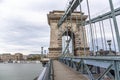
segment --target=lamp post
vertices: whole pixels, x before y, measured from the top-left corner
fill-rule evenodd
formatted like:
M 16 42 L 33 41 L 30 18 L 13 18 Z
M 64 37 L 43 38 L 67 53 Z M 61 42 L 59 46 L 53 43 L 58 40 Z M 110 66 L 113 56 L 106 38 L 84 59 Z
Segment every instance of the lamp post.
M 97 56 L 99 52 L 98 51 L 98 46 L 96 46 L 97 52 L 96 51 L 96 56 Z
M 41 47 L 41 55 L 43 58 L 43 47 Z
M 46 54 L 46 50 L 44 50 L 45 55 Z
M 107 40 L 107 42 L 109 46 L 109 52 L 111 52 L 111 40 Z

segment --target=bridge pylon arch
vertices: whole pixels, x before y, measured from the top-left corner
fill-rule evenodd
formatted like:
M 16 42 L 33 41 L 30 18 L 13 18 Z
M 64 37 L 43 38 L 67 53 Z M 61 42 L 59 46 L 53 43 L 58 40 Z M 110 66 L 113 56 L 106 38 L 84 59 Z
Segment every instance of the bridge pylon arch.
M 87 44 L 86 32 L 84 27 L 79 24 L 81 21 L 81 15 L 82 17 L 82 21 L 85 21 L 87 19 L 87 15 L 85 15 L 82 13 L 75 11 L 77 12 L 73 12 L 71 16 L 73 17 L 71 17 L 72 19 L 72 25 L 71 27 L 71 23 L 69 24 L 67 23 L 71 21 L 70 20 L 70 18 L 67 19 L 61 26 L 62 27 L 59 27 L 57 26 L 58 22 L 63 14 L 64 14 L 64 11 L 51 11 L 53 12 L 49 12 L 49 14 L 47 14 L 48 19 L 48 23 L 50 26 L 50 41 L 49 52 L 48 57 L 54 59 L 56 59 L 61 55 L 62 51 L 62 36 L 66 30 L 66 27 L 71 28 L 72 28 L 72 32 L 74 33 L 74 53 L 75 51 L 74 55 L 76 56 L 80 55 L 80 56 L 84 55 L 84 48 L 83 37 L 82 32 L 84 32 L 84 38 L 85 44 L 86 54 L 89 55 L 89 48 Z M 79 22 L 77 25 L 76 22 L 76 18 Z

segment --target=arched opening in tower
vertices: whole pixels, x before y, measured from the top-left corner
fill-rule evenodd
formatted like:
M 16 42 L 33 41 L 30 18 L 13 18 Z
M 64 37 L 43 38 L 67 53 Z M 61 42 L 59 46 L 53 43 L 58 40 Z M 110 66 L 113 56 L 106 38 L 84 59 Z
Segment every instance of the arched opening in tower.
M 74 55 L 75 57 L 75 37 L 73 32 L 69 30 L 67 31 L 65 31 L 62 37 L 62 54 L 64 54 L 66 56 L 70 56 Z

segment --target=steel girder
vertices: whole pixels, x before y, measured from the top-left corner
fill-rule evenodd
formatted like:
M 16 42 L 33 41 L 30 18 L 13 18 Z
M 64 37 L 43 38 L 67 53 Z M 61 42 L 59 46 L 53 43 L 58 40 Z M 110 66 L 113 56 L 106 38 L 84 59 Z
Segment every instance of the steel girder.
M 72 68 L 75 68 L 78 72 L 81 68 L 81 72 L 84 73 L 86 70 L 91 80 L 101 80 L 104 76 L 104 75 L 108 74 L 110 70 L 114 70 L 115 72 L 115 80 L 119 80 L 120 78 L 120 73 L 119 75 L 120 71 L 120 56 L 91 56 L 89 57 L 80 57 L 82 58 L 78 57 L 68 57 L 60 58 L 60 61 L 64 61 L 62 62 L 66 61 L 67 63 L 70 62 L 68 63 L 73 65 L 69 65 L 70 67 L 75 66 Z M 105 68 L 106 70 L 102 73 L 104 74 L 100 75 L 97 79 L 94 79 L 93 75 L 89 67 L 89 65 L 91 65 L 97 67 Z
M 79 5 L 79 0 L 72 0 L 69 5 L 63 16 L 61 17 L 58 23 L 58 27 L 60 27 L 62 24 L 66 19 L 66 18 L 70 16 L 71 14 L 77 7 Z M 81 3 L 83 1 L 81 0 L 80 0 Z
M 60 27 L 62 24 L 66 19 L 66 18 L 70 16 L 73 11 L 77 8 L 79 4 L 79 0 L 72 0 L 70 4 L 64 14 L 60 19 L 58 23 L 58 27 Z M 103 20 L 107 19 L 112 17 L 112 11 L 110 11 L 108 12 L 98 16 L 91 19 L 91 23 L 93 23 Z M 118 9 L 117 7 L 114 11 L 115 13 L 115 17 L 116 16 L 120 15 L 120 7 Z M 85 25 L 90 24 L 90 20 L 89 20 L 85 22 Z M 83 1 L 81 0 L 80 0 L 81 2 Z
M 103 14 L 91 19 L 91 23 L 99 22 L 99 21 L 107 19 L 112 18 L 112 12 L 110 11 L 108 12 Z M 117 8 L 113 11 L 115 11 L 115 16 L 116 16 L 120 15 L 120 7 L 118 8 Z M 89 20 L 85 22 L 85 26 L 86 25 L 90 24 L 90 20 Z

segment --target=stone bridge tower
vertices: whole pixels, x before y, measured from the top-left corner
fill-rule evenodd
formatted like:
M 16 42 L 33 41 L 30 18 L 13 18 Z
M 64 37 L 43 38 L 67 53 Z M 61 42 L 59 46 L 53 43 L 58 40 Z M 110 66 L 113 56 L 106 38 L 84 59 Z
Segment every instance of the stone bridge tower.
M 48 57 L 54 59 L 58 58 L 61 55 L 62 51 L 62 37 L 64 33 L 65 35 L 66 29 L 67 25 L 68 26 L 67 30 L 69 30 L 69 36 L 71 31 L 74 35 L 74 40 L 73 38 L 74 46 L 74 54 L 75 56 L 82 55 L 83 55 L 84 49 L 83 37 L 82 33 L 83 34 L 82 32 L 84 32 L 85 37 L 84 38 L 85 44 L 86 54 L 88 55 L 89 48 L 88 48 L 86 36 L 85 29 L 80 23 L 81 23 L 81 15 L 82 17 L 82 21 L 85 21 L 87 17 L 87 16 L 82 13 L 78 12 L 76 12 L 72 13 L 72 28 L 71 25 L 67 22 L 70 22 L 70 18 L 69 18 L 62 24 L 60 28 L 59 29 L 57 25 L 58 23 L 58 22 L 63 14 L 64 14 L 64 11 L 53 11 L 51 12 L 47 15 L 48 19 L 48 23 L 50 26 L 50 44 Z M 76 21 L 78 21 L 77 25 L 76 22 Z

